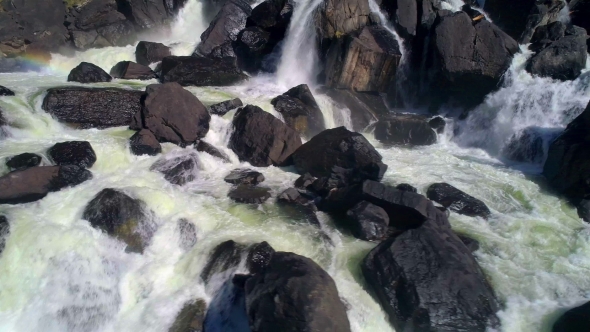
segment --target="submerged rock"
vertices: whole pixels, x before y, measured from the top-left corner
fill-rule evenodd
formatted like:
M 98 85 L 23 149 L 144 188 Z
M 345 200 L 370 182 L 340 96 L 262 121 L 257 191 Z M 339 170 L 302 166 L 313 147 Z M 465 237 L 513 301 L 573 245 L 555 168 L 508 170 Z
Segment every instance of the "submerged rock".
M 12 170 L 20 170 L 36 166 L 39 166 L 42 160 L 42 157 L 36 154 L 32 153 L 24 153 L 9 158 L 6 162 L 7 167 Z
M 473 217 L 481 217 L 486 218 L 490 216 L 491 212 L 487 206 L 480 200 L 471 196 L 456 188 L 446 183 L 435 183 L 430 186 L 427 191 L 427 197 L 432 200 L 458 213 Z
M 247 247 L 232 240 L 228 240 L 215 247 L 209 255 L 209 258 L 200 275 L 201 278 L 205 283 L 209 283 L 214 275 L 225 272 L 229 270 L 235 270 L 240 263 L 242 257 L 246 252 Z
M 286 123 L 288 125 L 304 136 L 308 137 L 312 137 L 319 133 L 325 129 L 324 117 L 314 97 L 306 84 L 302 84 L 289 90 L 283 94 L 272 99 L 271 103 L 282 116 Z
M 203 332 L 203 327 L 207 306 L 206 302 L 201 299 L 194 300 L 196 301 L 186 303 L 178 314 L 173 324 L 169 329 L 168 332 Z
M 235 169 L 230 172 L 223 180 L 228 183 L 237 185 L 241 184 L 246 185 L 256 185 L 264 181 L 266 179 L 262 173 L 249 169 L 239 168 L 240 169 Z
M 188 56 L 179 57 L 174 56 L 163 58 L 160 78 L 162 83 L 171 82 L 177 82 L 184 86 L 224 86 L 233 85 L 245 80 L 248 76 L 244 74 L 238 69 L 234 59 L 228 58 L 207 58 Z
M 196 150 L 200 152 L 204 152 L 209 154 L 217 158 L 218 158 L 227 163 L 230 163 L 231 161 L 228 155 L 224 152 L 210 144 L 202 140 L 200 140 L 195 146 Z
M 102 129 L 104 128 L 130 125 L 132 118 L 141 108 L 141 100 L 143 92 L 139 91 L 111 88 L 96 88 L 96 89 L 73 87 L 65 87 L 61 88 L 52 88 L 48 90 L 42 105 L 43 110 L 55 117 L 58 121 L 73 125 L 81 129 L 96 128 Z
M 426 145 L 431 145 L 437 142 L 437 136 L 429 122 L 429 118 L 425 116 L 412 114 L 394 114 L 380 120 L 376 125 L 374 133 L 376 139 L 384 143 L 393 144 Z
M 127 79 L 148 80 L 153 79 L 158 77 L 149 67 L 142 65 L 129 61 L 121 61 L 114 66 L 110 71 L 110 75 L 114 78 Z
M 154 163 L 150 168 L 150 170 L 159 172 L 163 174 L 165 179 L 169 182 L 176 185 L 182 186 L 194 180 L 197 176 L 199 163 L 197 155 L 190 154 L 189 155 L 181 156 L 169 159 L 165 156 Z
M 579 332 L 588 331 L 590 328 L 590 302 L 587 303 L 569 310 L 564 313 L 553 325 L 552 332 Z
M 238 110 L 235 115 L 233 121 L 234 130 L 230 138 L 229 146 L 237 155 L 242 161 L 246 161 L 257 167 L 264 167 L 272 165 L 278 166 L 282 166 L 291 164 L 290 158 L 294 151 L 298 149 L 301 145 L 301 138 L 297 132 L 269 113 L 266 112 L 256 106 L 249 105 Z
M 166 57 L 172 55 L 169 47 L 164 44 L 144 41 L 140 41 L 137 46 L 135 51 L 136 59 L 137 63 L 144 66 L 149 66 L 150 64 L 162 61 Z
M 402 191 L 406 191 L 414 193 L 418 193 L 418 189 L 409 184 L 402 183 L 402 184 L 397 185 L 395 188 Z
M 194 247 L 197 242 L 197 230 L 196 226 L 192 223 L 185 219 L 179 219 L 177 225 L 179 236 L 179 245 L 182 250 L 187 251 Z
M 243 105 L 242 101 L 238 98 L 234 98 L 236 99 L 229 100 L 209 106 L 209 109 L 210 113 L 215 115 L 222 116 L 232 110 L 243 106 Z
M 161 153 L 162 149 L 160 144 L 157 139 L 152 132 L 146 129 L 142 129 L 134 134 L 130 139 L 130 147 L 133 154 L 138 155 L 149 155 L 153 156 Z
M 13 91 L 3 86 L 0 86 L 0 96 L 13 96 L 16 94 Z
M 239 185 L 236 187 L 231 189 L 228 195 L 229 198 L 238 203 L 251 204 L 261 204 L 268 200 L 271 196 L 269 188 L 251 186 L 249 185 Z
M 362 201 L 358 203 L 347 212 L 347 216 L 349 221 L 351 230 L 354 236 L 360 239 L 370 241 L 381 240 L 387 236 L 389 223 L 389 217 L 384 209 L 366 201 Z
M 2 253 L 5 247 L 6 243 L 6 239 L 10 233 L 10 225 L 6 217 L 2 215 L 0 215 L 0 254 Z
M 68 76 L 68 82 L 90 83 L 109 82 L 112 80 L 112 77 L 101 68 L 91 63 L 83 62 L 76 67 L 72 70 Z
M 96 155 L 90 143 L 86 141 L 70 141 L 68 142 L 57 143 L 48 150 L 48 154 L 52 161 L 53 161 L 58 165 L 75 165 L 84 168 L 90 168 L 93 166 L 97 159 Z

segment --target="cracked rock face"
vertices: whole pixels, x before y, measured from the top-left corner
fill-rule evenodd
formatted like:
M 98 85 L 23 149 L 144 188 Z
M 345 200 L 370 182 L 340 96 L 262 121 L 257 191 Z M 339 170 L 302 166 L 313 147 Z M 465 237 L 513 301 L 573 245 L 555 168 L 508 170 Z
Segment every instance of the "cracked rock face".
M 344 35 L 362 28 L 368 24 L 371 11 L 369 7 L 368 1 L 354 0 L 327 0 L 321 4 L 316 13 L 316 25 L 318 28 L 318 36 L 323 39 L 334 38 L 338 38 Z

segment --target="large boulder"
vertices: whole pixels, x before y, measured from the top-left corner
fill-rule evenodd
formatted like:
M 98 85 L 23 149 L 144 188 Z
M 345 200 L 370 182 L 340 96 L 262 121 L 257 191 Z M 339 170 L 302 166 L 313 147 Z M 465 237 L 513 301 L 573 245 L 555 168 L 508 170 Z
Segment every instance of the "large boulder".
M 86 169 L 73 165 L 59 166 L 33 167 L 22 170 L 12 172 L 4 176 L 0 177 L 0 204 L 16 204 L 32 202 L 43 198 L 50 192 L 58 191 L 64 188 L 77 185 L 92 178 L 92 173 Z
M 106 82 L 110 82 L 113 78 L 101 68 L 91 63 L 85 62 L 81 62 L 78 66 L 73 69 L 68 76 L 68 82 L 91 83 Z
M 384 143 L 391 144 L 426 145 L 430 145 L 436 143 L 437 139 L 436 133 L 429 123 L 429 117 L 412 114 L 395 114 L 383 118 L 376 124 L 374 134 L 376 139 Z
M 235 41 L 234 51 L 237 58 L 238 67 L 247 72 L 253 74 L 255 74 L 263 68 L 263 61 L 267 55 L 271 53 L 274 47 L 270 42 L 270 33 L 256 26 L 252 27 L 247 27 L 238 34 L 236 42 Z
M 54 162 L 58 165 L 75 165 L 84 168 L 90 168 L 93 166 L 97 159 L 96 155 L 90 143 L 86 141 L 69 141 L 67 142 L 57 143 L 47 150 L 48 155 L 51 159 Z
M 418 27 L 419 14 L 422 1 L 412 0 L 395 0 L 391 1 L 380 1 L 380 7 L 385 13 L 387 17 L 393 23 L 397 33 L 406 40 L 408 40 L 416 36 Z
M 435 183 L 430 186 L 427 191 L 427 197 L 443 206 L 461 214 L 473 217 L 477 217 L 477 216 L 485 218 L 490 217 L 491 213 L 489 209 L 484 202 L 446 183 Z
M 160 144 L 157 139 L 152 132 L 146 129 L 142 129 L 134 134 L 130 139 L 130 147 L 133 154 L 138 155 L 149 155 L 153 156 L 161 153 L 162 148 Z
M 543 174 L 547 179 L 549 184 L 559 193 L 564 195 L 576 203 L 578 202 L 590 193 L 590 156 L 588 152 L 590 148 L 590 103 L 585 111 L 569 124 L 563 133 L 551 143 L 546 161 L 543 168 Z
M 157 78 L 157 75 L 147 66 L 142 65 L 129 61 L 121 61 L 114 66 L 110 71 L 110 74 L 113 78 L 128 79 L 147 80 Z
M 359 32 L 347 35 L 332 42 L 327 52 L 325 69 L 326 81 L 326 86 L 331 88 L 348 89 L 361 92 L 371 91 L 378 92 L 386 92 L 395 82 L 396 73 L 402 56 L 398 42 L 392 34 L 381 26 L 370 26 L 364 28 Z
M 64 87 L 62 88 L 53 88 L 49 89 L 43 101 L 42 108 L 60 121 L 82 129 L 93 128 L 104 128 L 130 125 L 132 118 L 141 108 L 141 100 L 143 92 L 139 91 L 111 88 L 106 88 L 94 89 L 74 87 Z
M 101 230 L 127 244 L 126 252 L 142 253 L 145 248 L 149 243 L 155 231 L 155 225 L 143 202 L 115 189 L 107 188 L 99 192 L 86 206 L 83 213 L 82 218 L 90 222 L 93 227 Z
M 224 86 L 236 84 L 248 77 L 238 69 L 236 64 L 235 59 L 229 58 L 217 59 L 200 57 L 186 56 L 179 57 L 175 56 L 163 58 L 160 78 L 163 83 L 170 82 L 177 82 L 184 86 Z
M 290 0 L 267 0 L 253 8 L 252 12 L 247 21 L 247 27 L 258 27 L 270 34 L 269 38 L 272 45 L 275 45 L 283 39 L 288 28 L 293 11 L 293 2 Z
M 582 305 L 571 309 L 565 312 L 553 325 L 552 332 L 581 332 L 590 330 L 590 301 Z
M 370 241 L 376 240 L 380 240 L 386 237 L 388 233 L 389 221 L 389 217 L 386 211 L 382 208 L 366 201 L 361 201 L 353 207 L 347 212 L 347 216 L 350 223 L 352 234 L 359 239 Z
M 323 114 L 311 92 L 306 84 L 302 84 L 292 88 L 283 94 L 272 99 L 271 103 L 275 108 L 281 114 L 287 125 L 296 130 L 303 136 L 310 138 L 326 129 Z
M 351 32 L 356 31 L 366 26 L 369 22 L 369 16 L 371 12 L 368 1 L 358 0 L 328 0 L 321 3 L 318 7 L 315 13 L 316 26 L 317 34 L 320 39 L 329 39 L 338 38 Z
M 340 299 L 336 285 L 330 275 L 314 262 L 308 258 L 291 253 L 281 252 L 276 252 L 272 256 L 267 267 L 247 280 L 245 285 L 246 301 L 246 307 L 250 323 L 250 327 L 253 332 L 270 331 L 305 331 L 346 332 L 351 330 L 345 307 Z
M 500 322 L 495 315 L 500 306 L 480 267 L 470 251 L 449 227 L 439 227 L 437 223 L 429 220 L 419 228 L 406 231 L 399 235 L 381 243 L 367 255 L 362 264 L 362 271 L 368 284 L 372 288 L 395 329 L 399 331 L 450 331 L 461 332 L 486 331 L 488 327 L 496 327 Z
M 201 103 L 197 97 L 177 83 L 173 82 L 171 83 L 159 84 L 151 85 L 146 88 L 146 95 L 141 112 L 142 127 L 151 131 L 160 142 L 170 142 L 181 145 L 193 143 L 205 136 L 209 130 L 210 115 L 205 106 Z
M 160 62 L 166 57 L 172 55 L 169 47 L 163 44 L 152 42 L 142 41 L 137 44 L 135 54 L 137 63 L 141 65 L 148 66 L 153 63 Z
M 272 165 L 278 166 L 291 164 L 291 155 L 301 146 L 302 142 L 298 133 L 275 117 L 256 106 L 249 105 L 238 110 L 235 115 L 233 121 L 233 126 L 234 130 L 230 138 L 229 146 L 237 155 L 242 161 L 246 161 L 255 166 L 260 167 L 264 167 Z
M 244 0 L 227 0 L 216 16 L 210 24 L 207 30 L 205 30 L 201 36 L 201 42 L 198 46 L 196 52 L 204 56 L 210 56 L 216 49 L 228 44 L 230 45 L 237 40 L 238 33 L 246 27 L 246 21 L 252 10 L 249 4 Z
M 7 167 L 12 170 L 20 170 L 32 167 L 39 166 L 42 160 L 42 157 L 36 154 L 32 153 L 24 153 L 9 158 L 6 162 Z
M 503 75 L 510 65 L 513 56 L 519 49 L 518 43 L 494 25 L 486 20 L 473 21 L 466 12 L 457 12 L 439 18 L 439 23 L 433 28 L 430 53 L 432 63 L 429 75 L 430 92 L 438 103 L 450 101 L 465 107 L 473 107 L 481 103 L 485 96 L 496 89 Z

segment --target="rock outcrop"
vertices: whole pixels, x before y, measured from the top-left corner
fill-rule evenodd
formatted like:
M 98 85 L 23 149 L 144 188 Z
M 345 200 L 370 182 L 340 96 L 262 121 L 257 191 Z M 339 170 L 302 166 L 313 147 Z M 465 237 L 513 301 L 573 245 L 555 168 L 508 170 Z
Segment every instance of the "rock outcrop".
M 321 3 L 318 7 L 315 15 L 317 35 L 321 39 L 331 39 L 340 37 L 363 28 L 369 23 L 369 16 L 371 12 L 368 1 L 358 0 L 328 0 Z

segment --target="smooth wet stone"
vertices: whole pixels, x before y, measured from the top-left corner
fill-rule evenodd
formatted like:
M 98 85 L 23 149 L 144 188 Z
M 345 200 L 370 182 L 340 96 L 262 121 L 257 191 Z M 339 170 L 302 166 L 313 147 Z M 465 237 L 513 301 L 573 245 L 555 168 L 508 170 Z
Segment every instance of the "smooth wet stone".
M 67 142 L 57 143 L 48 150 L 48 154 L 52 161 L 59 165 L 75 165 L 84 168 L 90 168 L 93 166 L 97 159 L 96 155 L 90 143 L 86 141 L 71 141 Z
M 265 179 L 264 175 L 257 171 L 249 169 L 242 168 L 238 168 L 231 171 L 224 179 L 224 181 L 231 184 L 240 185 L 256 185 L 264 181 Z
M 271 196 L 269 188 L 257 187 L 246 185 L 240 185 L 235 188 L 231 189 L 228 195 L 229 198 L 238 203 L 253 204 L 261 204 L 268 200 Z
M 36 166 L 39 166 L 42 160 L 42 157 L 36 154 L 32 153 L 24 153 L 9 158 L 6 162 L 6 166 L 12 170 L 20 170 Z

